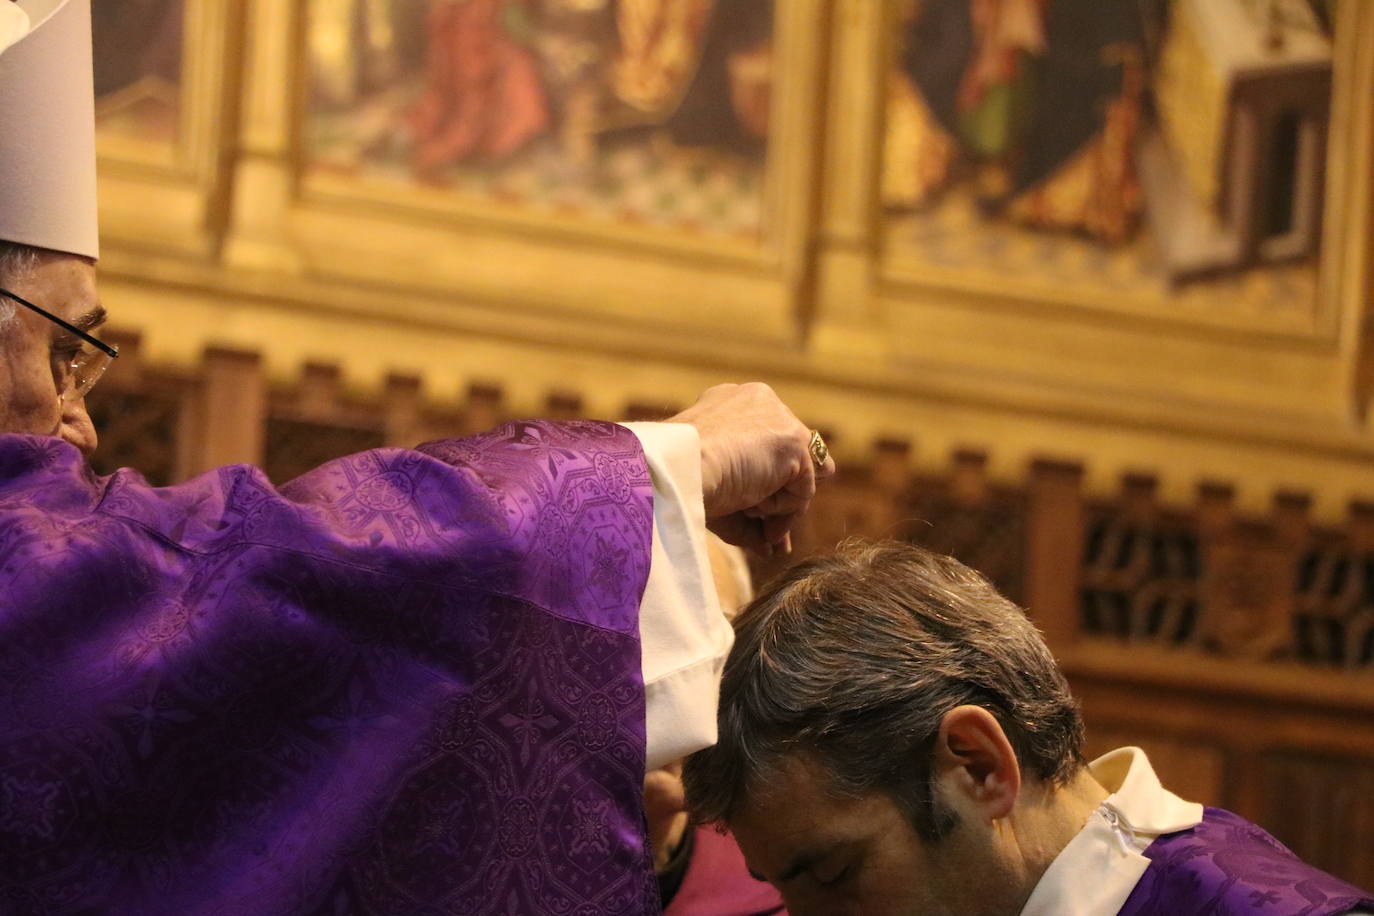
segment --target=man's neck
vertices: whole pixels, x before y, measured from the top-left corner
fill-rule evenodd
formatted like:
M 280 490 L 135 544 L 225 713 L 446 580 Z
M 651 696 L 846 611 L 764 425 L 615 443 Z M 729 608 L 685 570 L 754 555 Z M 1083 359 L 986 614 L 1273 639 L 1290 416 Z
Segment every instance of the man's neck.
M 1082 829 L 1093 812 L 1111 794 L 1092 776 L 1087 767 L 1083 767 L 1063 786 L 1035 782 L 1017 804 L 1017 809 L 1008 820 L 1020 865 L 1021 892 L 1018 913 L 1054 860 Z

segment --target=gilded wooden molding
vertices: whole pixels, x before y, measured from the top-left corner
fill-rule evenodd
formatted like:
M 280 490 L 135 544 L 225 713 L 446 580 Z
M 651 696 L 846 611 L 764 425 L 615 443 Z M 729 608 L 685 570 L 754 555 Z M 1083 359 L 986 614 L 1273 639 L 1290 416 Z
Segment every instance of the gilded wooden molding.
M 223 221 L 225 183 L 224 165 L 232 141 L 238 104 L 238 56 L 242 39 L 241 0 L 185 0 L 177 138 L 170 143 L 102 132 L 98 142 L 101 216 L 104 236 L 114 242 L 198 256 L 210 256 L 218 242 L 218 227 Z
M 1339 262 L 1335 312 L 1343 323 L 1324 330 L 1242 326 L 1231 320 L 1130 315 L 1103 304 L 1016 297 L 1002 290 L 958 288 L 928 276 L 909 286 L 887 276 L 878 193 L 885 53 L 896 5 L 865 0 L 787 0 L 779 5 L 780 70 L 768 193 L 777 227 L 766 245 L 672 236 L 493 208 L 463 208 L 301 175 L 302 11 L 299 0 L 192 1 L 202 42 L 215 24 L 228 24 L 222 45 L 235 61 L 199 103 L 219 112 L 217 153 L 233 197 L 213 197 L 205 220 L 203 189 L 168 203 L 159 188 L 173 179 L 144 172 L 101 185 L 107 208 L 103 284 L 116 324 L 142 332 L 148 360 L 177 367 L 193 365 L 207 344 L 261 351 L 268 378 L 288 377 L 305 361 L 336 361 L 354 386 L 380 388 L 391 371 L 412 376 L 442 399 L 478 383 L 501 381 L 520 412 L 540 412 L 550 390 L 575 388 L 589 412 L 611 415 L 630 400 L 682 404 L 717 381 L 763 378 L 785 393 L 814 424 L 832 431 L 840 460 L 880 438 L 914 440 L 918 462 L 931 462 L 962 446 L 986 451 L 993 479 L 1016 480 L 1030 462 L 1046 455 L 1087 466 L 1086 493 L 1110 492 L 1121 472 L 1145 467 L 1158 476 L 1163 493 L 1185 499 L 1202 479 L 1236 479 L 1238 503 L 1259 507 L 1276 488 L 1309 487 L 1315 518 L 1339 518 L 1350 498 L 1374 495 L 1374 443 L 1360 419 L 1372 376 L 1359 331 L 1368 299 L 1374 194 L 1367 171 L 1354 170 L 1326 223 L 1330 246 L 1351 253 Z M 1355 0 L 1342 7 L 1341 59 L 1356 62 L 1338 73 L 1340 136 L 1331 155 L 1369 162 L 1374 83 L 1374 7 Z M 222 251 L 208 234 L 179 227 L 226 225 Z
M 308 169 L 300 129 L 305 109 L 304 35 L 305 3 L 259 4 L 274 11 L 276 27 L 293 37 L 287 63 L 266 48 L 250 69 L 249 130 L 254 109 L 288 114 L 292 128 L 274 125 L 274 142 L 285 136 L 288 144 L 267 154 L 274 177 L 249 176 L 239 196 L 287 194 L 284 212 L 272 216 L 279 246 L 313 275 L 383 287 L 399 295 L 410 289 L 447 294 L 470 303 L 498 303 L 502 311 L 555 308 L 596 320 L 682 329 L 706 335 L 727 322 L 741 334 L 774 345 L 786 344 L 800 334 L 814 218 L 819 119 L 817 97 L 823 79 L 825 0 L 790 0 L 779 4 L 776 19 L 777 75 L 766 164 L 764 233 L 758 242 L 695 235 L 665 228 L 635 226 L 522 210 L 490 201 L 418 187 L 315 173 Z M 254 207 L 239 202 L 230 239 L 264 232 L 248 228 Z M 272 258 L 261 250 L 240 262 L 269 264 Z M 270 103 L 255 93 L 276 93 Z
M 849 217 L 847 244 L 877 247 L 876 279 L 820 288 L 820 312 L 833 308 L 877 317 L 890 342 L 892 368 L 974 397 L 1003 398 L 1044 412 L 1085 409 L 1126 422 L 1131 413 L 1153 415 L 1159 423 L 1205 427 L 1208 414 L 1257 433 L 1279 414 L 1290 427 L 1346 427 L 1355 438 L 1369 435 L 1353 419 L 1362 408 L 1352 394 L 1357 332 L 1374 272 L 1369 261 L 1369 227 L 1374 204 L 1369 175 L 1371 121 L 1374 116 L 1374 8 L 1357 0 L 1341 5 L 1335 52 L 1335 86 L 1330 137 L 1324 257 L 1318 279 L 1316 305 L 1310 314 L 1266 314 L 1232 307 L 1224 295 L 1182 289 L 1178 299 L 1070 289 L 1051 281 L 1018 280 L 986 269 L 944 267 L 912 260 L 888 234 L 877 195 L 869 193 L 870 221 Z M 862 170 L 877 157 L 882 138 L 881 116 L 871 94 L 846 117 L 845 135 L 865 138 L 869 146 L 846 153 Z M 881 17 L 869 15 L 863 27 L 891 31 Z M 867 68 L 871 80 L 886 80 L 886 69 Z M 851 190 L 850 209 L 862 195 Z M 852 301 L 867 295 L 867 308 Z

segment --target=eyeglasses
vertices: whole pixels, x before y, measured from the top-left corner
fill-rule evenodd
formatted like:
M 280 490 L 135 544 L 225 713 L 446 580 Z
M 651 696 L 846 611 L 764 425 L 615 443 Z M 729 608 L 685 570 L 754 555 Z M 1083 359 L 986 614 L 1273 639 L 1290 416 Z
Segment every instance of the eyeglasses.
M 17 295 L 0 287 L 0 294 L 15 301 L 58 325 L 78 338 L 83 343 L 73 358 L 54 367 L 54 377 L 60 397 L 65 401 L 80 400 L 91 390 L 118 354 L 118 347 L 101 341 L 72 324 Z

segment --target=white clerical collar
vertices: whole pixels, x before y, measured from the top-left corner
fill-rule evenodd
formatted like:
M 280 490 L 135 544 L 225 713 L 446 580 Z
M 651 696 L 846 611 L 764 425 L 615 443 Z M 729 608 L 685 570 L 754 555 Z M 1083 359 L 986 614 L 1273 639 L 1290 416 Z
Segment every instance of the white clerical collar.
M 1088 819 L 1083 828 L 1059 854 L 1042 877 L 1021 912 L 1021 916 L 1112 916 L 1121 908 L 1150 863 L 1142 852 L 1160 835 L 1190 828 L 1202 822 L 1203 805 L 1186 802 L 1162 787 L 1143 751 L 1138 748 L 1121 748 L 1094 761 L 1088 766 L 1093 777 L 1111 793 Z
M 1151 838 L 1190 828 L 1201 822 L 1203 815 L 1203 805 L 1185 801 L 1163 787 L 1143 751 L 1132 746 L 1112 751 L 1089 764 L 1090 773 L 1112 794 L 1104 801 L 1126 819 L 1135 831 Z

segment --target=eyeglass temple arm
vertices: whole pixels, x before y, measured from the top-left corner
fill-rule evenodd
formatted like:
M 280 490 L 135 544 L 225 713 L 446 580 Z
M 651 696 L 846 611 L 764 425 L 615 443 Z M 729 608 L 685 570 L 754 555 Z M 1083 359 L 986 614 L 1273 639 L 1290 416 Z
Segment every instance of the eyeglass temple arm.
M 104 342 L 33 303 L 7 290 L 0 288 L 0 294 L 12 299 L 57 324 L 108 355 L 113 359 L 119 356 L 118 347 Z

